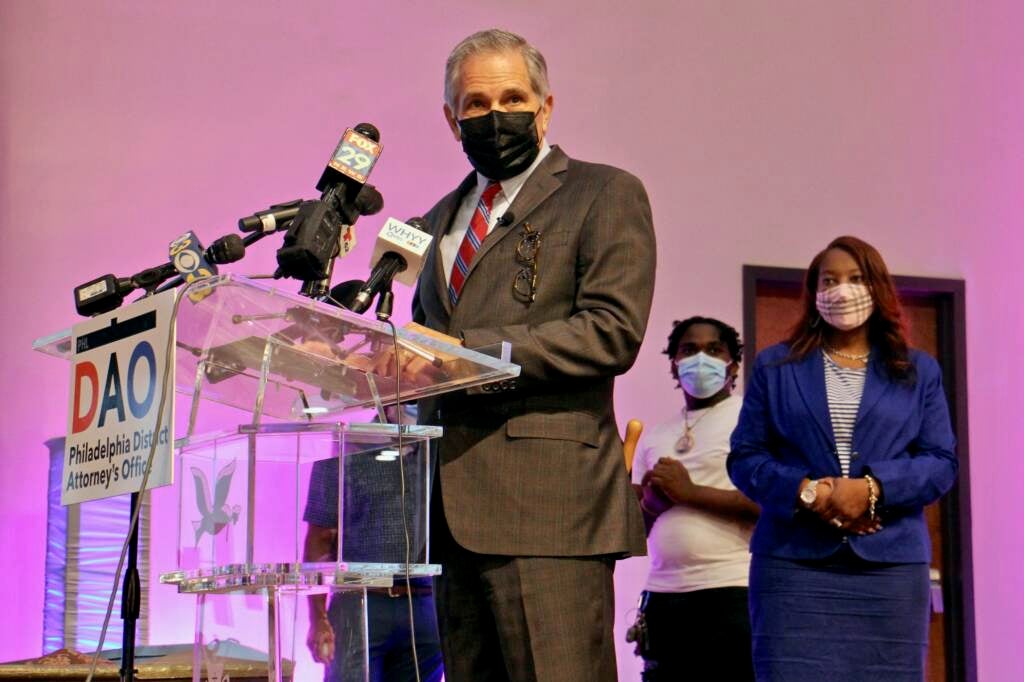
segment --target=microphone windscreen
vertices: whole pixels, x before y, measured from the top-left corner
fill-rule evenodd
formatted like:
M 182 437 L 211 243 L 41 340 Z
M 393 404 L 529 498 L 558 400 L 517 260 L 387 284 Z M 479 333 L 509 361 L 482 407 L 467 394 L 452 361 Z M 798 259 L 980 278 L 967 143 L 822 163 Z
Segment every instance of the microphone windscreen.
M 332 288 L 328 302 L 334 304 L 339 304 L 346 309 L 350 309 L 356 296 L 365 284 L 363 280 L 355 279 L 342 282 Z
M 223 264 L 235 262 L 242 259 L 245 254 L 245 245 L 241 237 L 235 234 L 229 234 L 214 241 L 209 250 L 209 256 L 214 263 Z
M 384 204 L 382 196 L 375 186 L 366 183 L 361 189 L 356 197 L 355 204 L 361 215 L 374 215 L 378 213 L 382 210 Z
M 346 204 L 341 207 L 341 216 L 343 224 L 350 225 L 354 224 L 359 216 L 375 215 L 381 211 L 383 207 L 383 199 L 379 191 L 373 185 L 367 184 L 362 186 L 355 199 L 351 204 Z
M 354 128 L 354 130 L 376 142 L 380 142 L 380 133 L 376 126 L 370 123 L 364 122 L 357 124 Z

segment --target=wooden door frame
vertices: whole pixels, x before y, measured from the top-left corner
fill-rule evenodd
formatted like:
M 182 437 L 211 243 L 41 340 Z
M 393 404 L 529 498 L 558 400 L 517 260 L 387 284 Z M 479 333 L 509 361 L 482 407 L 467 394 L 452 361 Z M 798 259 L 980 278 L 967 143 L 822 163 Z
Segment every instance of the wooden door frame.
M 936 301 L 936 314 L 938 359 L 942 368 L 944 388 L 957 438 L 959 474 L 957 483 L 940 505 L 943 535 L 942 573 L 947 679 L 951 682 L 975 682 L 977 678 L 970 499 L 966 342 L 965 285 L 964 280 L 907 276 L 893 276 L 899 294 L 927 295 Z M 748 381 L 756 353 L 756 294 L 759 285 L 792 286 L 798 291 L 802 288 L 805 269 L 743 265 L 743 306 L 744 376 Z

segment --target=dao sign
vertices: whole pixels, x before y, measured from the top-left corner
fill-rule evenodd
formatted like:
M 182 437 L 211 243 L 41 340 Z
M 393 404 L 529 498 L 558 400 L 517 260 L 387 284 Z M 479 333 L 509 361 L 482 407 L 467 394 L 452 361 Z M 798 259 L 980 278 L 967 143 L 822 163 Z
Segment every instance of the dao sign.
M 147 489 L 172 484 L 174 368 L 172 364 L 160 430 L 155 433 L 169 333 L 173 344 L 174 331 L 170 320 L 176 292 L 168 291 L 77 324 L 72 330 L 73 349 L 70 398 L 61 500 L 64 505 L 138 491 L 151 447 L 155 440 L 157 447 Z

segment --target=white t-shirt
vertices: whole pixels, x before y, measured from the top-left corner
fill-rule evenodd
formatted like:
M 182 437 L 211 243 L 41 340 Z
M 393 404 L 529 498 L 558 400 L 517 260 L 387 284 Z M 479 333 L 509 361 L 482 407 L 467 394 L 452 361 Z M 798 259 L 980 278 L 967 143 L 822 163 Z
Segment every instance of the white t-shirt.
M 750 557 L 749 545 L 754 523 L 736 518 L 729 518 L 683 505 L 675 505 L 657 518 L 649 536 L 650 570 L 645 589 L 654 592 L 687 592 L 718 587 L 747 586 Z M 695 484 L 727 490 L 736 490 L 727 475 L 726 464 L 731 434 L 737 423 L 742 403 L 741 396 L 733 395 L 712 407 L 688 412 L 695 446 L 687 453 L 677 453 L 675 447 L 684 430 L 685 422 L 682 414 L 643 433 L 637 448 L 632 473 L 634 483 L 639 484 L 644 474 L 653 467 L 662 456 L 680 460 Z

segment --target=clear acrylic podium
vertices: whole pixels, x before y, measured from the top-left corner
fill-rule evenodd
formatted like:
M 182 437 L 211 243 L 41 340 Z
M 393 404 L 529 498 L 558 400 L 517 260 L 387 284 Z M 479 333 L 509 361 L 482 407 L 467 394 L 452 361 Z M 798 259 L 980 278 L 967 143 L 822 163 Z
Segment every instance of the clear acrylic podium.
M 306 622 L 296 618 L 303 596 L 340 590 L 362 595 L 363 631 L 335 634 L 336 647 L 345 647 L 347 661 L 361 661 L 362 669 L 348 671 L 345 679 L 367 679 L 365 589 L 394 587 L 407 579 L 437 575 L 441 567 L 429 562 L 429 500 L 433 466 L 432 440 L 443 434 L 437 426 L 386 423 L 385 405 L 402 402 L 519 376 L 507 343 L 488 349 L 468 350 L 427 335 L 399 328 L 396 339 L 387 324 L 228 274 L 198 282 L 179 293 L 175 362 L 176 436 L 175 484 L 178 498 L 177 566 L 160 574 L 160 581 L 196 597 L 193 681 L 220 679 L 227 658 L 264 657 L 268 681 L 289 679 L 296 646 L 304 646 Z M 336 523 L 336 554 L 307 561 L 304 549 L 305 520 L 309 515 L 320 524 Z M 70 357 L 70 333 L 64 332 L 36 341 L 35 349 L 59 357 Z M 375 423 L 349 423 L 341 417 L 368 409 L 377 412 Z M 205 293 L 198 302 L 185 295 Z

